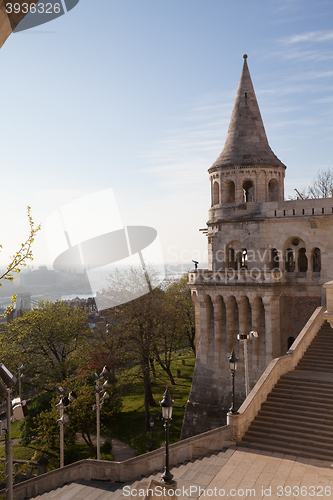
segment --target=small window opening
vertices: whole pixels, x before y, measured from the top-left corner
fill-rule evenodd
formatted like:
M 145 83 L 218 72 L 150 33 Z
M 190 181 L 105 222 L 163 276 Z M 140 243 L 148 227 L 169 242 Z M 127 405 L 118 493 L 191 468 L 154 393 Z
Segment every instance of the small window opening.
M 314 208 L 312 208 L 312 214 L 314 214 Z
M 295 268 L 295 257 L 294 253 L 292 249 L 288 248 L 286 251 L 286 271 L 289 272 L 294 272 Z
M 243 202 L 253 202 L 254 200 L 254 191 L 253 182 L 251 181 L 245 181 L 243 184 Z
M 321 252 L 319 248 L 315 248 L 312 255 L 312 260 L 313 272 L 320 272 L 321 270 Z

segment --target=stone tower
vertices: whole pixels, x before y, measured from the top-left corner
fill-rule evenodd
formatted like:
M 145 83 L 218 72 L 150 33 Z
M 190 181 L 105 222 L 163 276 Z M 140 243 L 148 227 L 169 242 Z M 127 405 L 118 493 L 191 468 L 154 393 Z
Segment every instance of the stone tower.
M 183 438 L 226 424 L 226 413 L 231 405 L 231 380 L 228 358 L 233 348 L 239 360 L 236 376 L 236 400 L 239 405 L 245 396 L 244 362 L 243 347 L 237 339 L 237 334 L 245 334 L 253 330 L 258 332 L 258 337 L 248 341 L 248 360 L 250 388 L 254 385 L 271 360 L 285 354 L 314 310 L 324 299 L 322 284 L 333 279 L 333 198 L 284 201 L 284 180 L 286 167 L 275 155 L 269 146 L 245 56 L 244 63 L 224 148 L 209 170 L 211 185 L 211 206 L 206 230 L 209 254 L 208 269 L 197 269 L 189 272 L 189 284 L 196 311 L 196 336 L 197 356 L 191 391 L 186 409 L 182 433 Z

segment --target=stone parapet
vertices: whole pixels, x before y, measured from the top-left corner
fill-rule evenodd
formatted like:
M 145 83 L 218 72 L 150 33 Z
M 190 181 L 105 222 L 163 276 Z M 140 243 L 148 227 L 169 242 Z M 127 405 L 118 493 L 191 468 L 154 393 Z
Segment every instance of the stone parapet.
M 15 500 L 22 500 L 36 496 L 59 487 L 66 483 L 81 480 L 96 480 L 113 482 L 117 481 L 122 482 L 129 481 L 162 469 L 165 464 L 165 448 L 160 448 L 149 453 L 121 462 L 100 461 L 88 459 L 77 462 L 28 480 L 13 487 Z M 228 447 L 233 444 L 228 426 L 224 426 L 170 445 L 169 449 L 170 457 L 170 465 L 173 466 L 222 449 Z M 1 490 L 0 495 L 5 493 L 5 490 Z
M 268 284 L 283 283 L 292 281 L 294 283 L 305 283 L 312 282 L 319 285 L 322 280 L 320 273 L 316 273 L 311 271 L 301 272 L 287 272 L 277 268 L 272 270 L 264 267 L 263 269 L 256 268 L 250 269 L 240 269 L 236 270 L 228 268 L 228 269 L 217 270 L 199 269 L 189 271 L 189 286 L 208 285 L 210 284 L 214 286 L 218 285 L 233 284 L 249 285 L 254 284 Z
M 321 199 L 291 200 L 282 201 L 257 203 L 253 202 L 241 203 L 226 203 L 213 206 L 209 211 L 209 221 L 212 223 L 220 221 L 224 223 L 230 221 L 247 218 L 255 219 L 268 218 L 306 217 L 328 215 L 333 215 L 333 202 L 332 198 L 325 198 Z

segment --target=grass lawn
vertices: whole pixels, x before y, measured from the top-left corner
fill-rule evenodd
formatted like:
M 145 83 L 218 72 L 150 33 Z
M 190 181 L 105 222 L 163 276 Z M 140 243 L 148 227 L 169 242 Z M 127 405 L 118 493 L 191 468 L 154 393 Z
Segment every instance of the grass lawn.
M 150 414 L 155 420 L 154 431 L 154 449 L 158 448 L 164 443 L 165 437 L 165 431 L 163 425 L 163 420 L 158 420 L 160 413 L 159 402 L 162 398 L 167 385 L 172 393 L 172 398 L 175 402 L 173 409 L 173 416 L 170 425 L 170 443 L 179 441 L 186 403 L 189 395 L 192 379 L 195 361 L 195 357 L 191 349 L 188 349 L 174 354 L 172 364 L 171 370 L 174 376 L 176 384 L 172 386 L 166 373 L 156 365 L 156 378 L 152 382 L 153 395 L 157 406 L 150 409 Z M 134 375 L 139 371 L 137 367 L 128 369 L 118 376 L 121 387 L 122 385 L 123 405 L 122 412 L 115 418 L 110 427 L 111 435 L 127 443 L 133 447 L 138 454 L 143 454 L 146 450 L 146 445 L 151 443 L 151 432 L 145 432 L 145 418 L 143 388 L 143 381 Z M 180 370 L 180 377 L 177 376 L 177 370 Z

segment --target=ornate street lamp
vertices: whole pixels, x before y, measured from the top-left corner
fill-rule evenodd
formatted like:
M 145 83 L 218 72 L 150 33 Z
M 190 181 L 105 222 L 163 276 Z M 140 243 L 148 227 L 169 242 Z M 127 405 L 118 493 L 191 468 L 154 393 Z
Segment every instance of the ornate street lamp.
M 12 386 L 16 383 L 16 378 L 6 367 L 3 363 L 0 363 L 0 375 L 2 382 L 0 379 L 0 398 L 1 402 L 7 397 L 7 412 L 6 445 L 6 500 L 13 500 L 13 477 L 12 464 L 13 456 L 12 451 L 11 428 L 11 414 L 12 410 L 11 405 L 11 390 Z
M 100 410 L 106 398 L 109 398 L 109 394 L 105 391 L 101 399 L 100 395 L 109 385 L 106 380 L 100 388 L 99 384 L 100 380 L 110 373 L 109 369 L 106 364 L 100 374 L 94 373 L 95 383 L 95 388 L 94 386 L 96 397 L 96 405 L 93 406 L 93 412 L 96 408 L 96 414 L 97 436 L 97 460 L 100 460 Z
M 238 359 L 235 354 L 233 349 L 232 352 L 228 360 L 229 361 L 229 365 L 232 376 L 232 405 L 230 409 L 229 408 L 229 413 L 234 414 L 238 414 L 238 411 L 236 411 L 235 406 L 235 381 L 234 383 L 235 372 L 237 368 L 237 365 Z
M 70 392 L 68 397 L 64 395 L 65 391 L 61 386 L 57 388 L 60 395 L 60 401 L 56 404 L 56 408 L 60 411 L 60 417 L 57 421 L 60 428 L 60 468 L 64 467 L 64 429 L 65 425 L 69 422 L 69 416 L 66 414 L 64 414 L 64 410 L 73 400 L 77 399 L 77 394 L 73 391 Z
M 154 450 L 153 449 L 153 431 L 155 422 L 153 417 L 151 417 L 149 421 L 149 423 L 151 430 L 151 442 L 150 451 Z
M 162 480 L 169 485 L 174 483 L 173 479 L 173 474 L 171 474 L 169 464 L 169 422 L 172 418 L 172 411 L 174 403 L 171 399 L 171 395 L 169 390 L 167 386 L 163 398 L 160 402 L 162 413 L 162 417 L 165 422 L 164 426 L 165 430 L 165 437 L 166 459 L 166 463 L 164 472 L 162 476 Z
M 249 390 L 249 383 L 248 362 L 248 358 L 247 341 L 252 339 L 253 338 L 258 338 L 258 333 L 255 331 L 251 331 L 247 334 L 238 334 L 237 337 L 238 340 L 243 342 L 244 344 L 244 358 L 245 378 L 245 383 L 246 397 L 247 397 L 250 391 Z
M 23 372 L 27 366 L 26 363 L 23 363 L 22 365 L 18 367 L 18 373 L 19 391 L 19 397 L 21 401 L 22 399 L 22 385 L 21 381 L 24 376 Z

